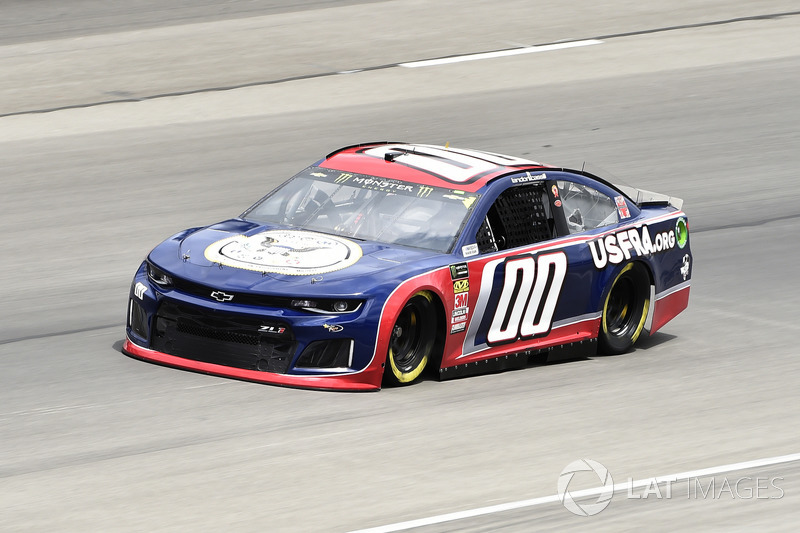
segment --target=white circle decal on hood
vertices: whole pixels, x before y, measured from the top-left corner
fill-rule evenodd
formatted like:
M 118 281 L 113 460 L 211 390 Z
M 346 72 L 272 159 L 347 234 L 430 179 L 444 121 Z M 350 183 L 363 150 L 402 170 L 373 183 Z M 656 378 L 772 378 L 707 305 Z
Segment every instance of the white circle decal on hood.
M 226 238 L 216 242 L 207 247 L 204 256 L 211 262 L 242 269 L 291 275 L 317 275 L 339 270 L 355 264 L 362 255 L 361 247 L 354 242 L 334 236 L 306 231 L 280 230 L 270 230 L 249 237 L 241 235 Z

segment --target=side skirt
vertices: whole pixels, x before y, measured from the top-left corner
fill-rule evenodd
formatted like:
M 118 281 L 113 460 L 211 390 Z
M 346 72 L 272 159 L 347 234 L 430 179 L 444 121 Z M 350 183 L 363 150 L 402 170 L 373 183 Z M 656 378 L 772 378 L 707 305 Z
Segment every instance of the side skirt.
M 500 372 L 508 370 L 525 368 L 531 359 L 545 357 L 546 362 L 551 362 L 569 360 L 595 356 L 597 352 L 597 338 L 589 339 L 541 350 L 532 350 L 504 355 L 497 357 L 439 369 L 439 377 L 441 381 L 474 375 Z

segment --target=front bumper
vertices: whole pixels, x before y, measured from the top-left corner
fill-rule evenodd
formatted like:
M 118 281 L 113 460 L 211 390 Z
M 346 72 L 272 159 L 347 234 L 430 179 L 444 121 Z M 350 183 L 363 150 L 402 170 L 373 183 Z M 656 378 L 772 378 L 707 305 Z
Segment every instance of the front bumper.
M 204 373 L 256 382 L 292 387 L 325 390 L 350 391 L 362 391 L 379 390 L 383 372 L 368 368 L 361 372 L 348 374 L 319 376 L 280 374 L 255 370 L 248 370 L 187 359 L 145 348 L 134 343 L 130 338 L 126 338 L 122 349 L 124 353 L 140 359 L 165 365 Z
M 154 285 L 148 277 L 144 264 L 134 278 L 131 289 L 124 352 L 136 358 L 185 369 L 251 381 L 295 387 L 334 390 L 378 390 L 382 383 L 383 361 L 376 357 L 377 321 L 369 319 L 372 314 L 369 302 L 357 311 L 340 315 L 311 313 L 288 309 L 216 301 L 212 298 Z

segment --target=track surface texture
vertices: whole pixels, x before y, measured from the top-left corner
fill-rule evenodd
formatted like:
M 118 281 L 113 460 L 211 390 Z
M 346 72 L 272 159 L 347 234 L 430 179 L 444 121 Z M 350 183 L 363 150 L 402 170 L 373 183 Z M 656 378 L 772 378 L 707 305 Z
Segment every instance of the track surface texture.
M 562 468 L 583 457 L 603 464 L 618 482 L 800 453 L 799 277 L 800 189 L 800 15 L 795 1 L 572 2 L 535 7 L 531 1 L 306 1 L 289 10 L 281 2 L 98 1 L 4 1 L 0 26 L 0 245 L 0 531 L 354 531 L 554 495 Z M 493 150 L 575 168 L 590 162 L 624 183 L 685 198 L 695 259 L 690 309 L 630 353 L 364 394 L 339 394 L 285 389 L 196 374 L 137 361 L 120 354 L 130 277 L 151 247 L 174 232 L 236 215 L 296 171 L 338 146 L 382 138 Z M 624 490 L 597 516 L 576 516 L 558 502 L 419 526 L 419 531 L 795 530 L 800 516 L 800 463 L 795 460 L 702 479 L 767 479 L 774 487 L 765 493 L 685 498 L 691 479 L 673 487 L 673 497 L 628 498 Z M 404 63 L 589 39 L 601 41 L 585 46 L 415 68 Z

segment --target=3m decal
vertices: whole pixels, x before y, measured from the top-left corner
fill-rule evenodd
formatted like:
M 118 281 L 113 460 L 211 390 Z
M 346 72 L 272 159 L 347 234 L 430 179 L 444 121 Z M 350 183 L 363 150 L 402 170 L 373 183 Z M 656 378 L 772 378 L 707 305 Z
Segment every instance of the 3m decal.
M 468 292 L 462 292 L 464 293 L 455 294 L 455 300 L 454 309 L 460 309 L 468 307 Z
M 468 267 L 466 263 L 457 263 L 459 264 L 450 265 L 450 269 L 451 279 L 454 280 L 460 279 L 468 277 L 469 272 Z
M 138 299 L 142 300 L 144 295 L 148 288 L 143 283 L 139 282 L 137 282 L 134 288 L 134 294 Z
M 633 256 L 643 256 L 668 250 L 675 247 L 676 243 L 675 231 L 671 230 L 658 233 L 652 238 L 648 228 L 645 224 L 640 228 L 633 228 L 602 237 L 589 242 L 589 247 L 595 267 L 599 269 L 605 268 L 609 264 L 618 264 L 625 260 L 629 260 Z
M 464 279 L 462 280 L 457 280 L 453 282 L 453 289 L 455 294 L 464 293 L 469 291 L 469 279 Z
M 486 341 L 488 345 L 510 342 L 520 338 L 529 338 L 545 335 L 550 331 L 555 310 L 567 270 L 567 256 L 563 251 L 535 256 L 531 255 L 513 256 L 498 264 L 487 264 L 486 268 L 503 269 L 503 286 L 495 312 L 486 335 Z
M 677 221 L 675 231 L 676 237 L 676 241 L 679 247 L 679 248 L 683 249 L 688 241 L 688 225 L 686 219 L 681 216 Z

